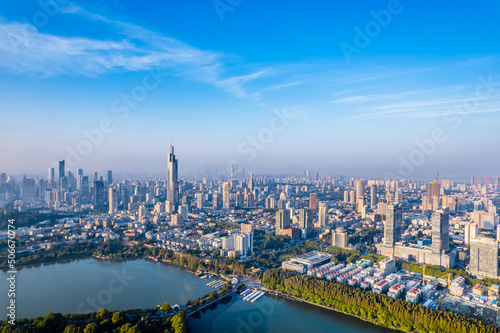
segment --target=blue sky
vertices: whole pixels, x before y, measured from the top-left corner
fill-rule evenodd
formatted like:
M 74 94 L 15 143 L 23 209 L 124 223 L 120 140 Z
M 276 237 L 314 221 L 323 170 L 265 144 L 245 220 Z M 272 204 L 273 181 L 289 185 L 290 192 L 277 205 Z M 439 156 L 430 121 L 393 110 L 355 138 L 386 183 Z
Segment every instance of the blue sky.
M 0 171 L 41 173 L 60 159 L 67 159 L 70 168 L 82 167 L 87 174 L 99 170 L 164 172 L 169 139 L 173 135 L 181 172 L 201 172 L 205 166 L 223 171 L 229 163 L 236 162 L 246 169 L 258 172 L 302 171 L 308 169 L 359 176 L 399 176 L 405 178 L 432 175 L 437 165 L 445 176 L 458 176 L 472 173 L 496 173 L 500 164 L 499 150 L 500 100 L 499 31 L 500 5 L 498 1 L 461 2 L 403 1 L 290 2 L 249 0 L 191 1 L 59 1 L 6 1 L 0 4 L 0 91 L 2 121 L 0 125 Z M 110 127 L 92 143 L 83 132 L 96 133 L 102 120 Z M 439 139 L 432 138 L 435 131 L 440 133 Z M 124 102 L 127 94 L 132 103 Z

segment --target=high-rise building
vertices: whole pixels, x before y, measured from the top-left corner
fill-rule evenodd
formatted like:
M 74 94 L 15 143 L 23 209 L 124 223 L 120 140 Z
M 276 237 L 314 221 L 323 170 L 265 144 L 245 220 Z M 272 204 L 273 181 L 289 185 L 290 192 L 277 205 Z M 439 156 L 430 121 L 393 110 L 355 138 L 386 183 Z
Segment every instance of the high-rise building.
M 401 232 L 402 218 L 403 214 L 402 212 L 402 208 L 400 204 L 392 204 L 387 206 L 386 217 L 386 222 L 384 230 L 384 245 L 387 247 L 394 247 L 395 243 L 401 240 Z
M 167 200 L 171 202 L 175 210 L 179 203 L 179 193 L 178 170 L 178 162 L 175 156 L 174 151 L 174 146 L 172 145 L 172 141 L 170 141 L 170 152 L 168 157 L 167 168 Z
M 94 206 L 103 208 L 102 207 L 104 206 L 104 185 L 103 181 L 99 180 L 94 183 Z
M 61 161 L 59 161 L 59 174 L 58 176 L 59 186 L 61 186 L 61 180 L 65 175 L 65 161 L 63 160 Z
M 109 214 L 113 214 L 117 213 L 118 203 L 118 199 L 117 192 L 116 188 L 109 188 L 108 198 L 109 204 Z
M 310 200 L 309 209 L 312 209 L 310 210 L 315 211 L 317 208 L 317 194 L 315 193 L 311 193 L 310 196 Z
M 432 228 L 432 246 L 431 246 L 433 254 L 439 254 L 447 252 L 449 249 L 449 208 L 445 208 L 433 212 L 431 220 Z
M 499 254 L 498 245 L 498 241 L 490 238 L 484 238 L 480 237 L 472 240 L 470 246 L 470 260 L 469 271 L 472 275 L 483 278 L 483 277 L 492 278 L 498 278 L 498 260 Z
M 346 232 L 342 230 L 337 230 L 339 231 L 332 230 L 332 246 L 336 247 L 345 248 L 347 247 L 348 243 L 348 241 L 347 232 Z
M 360 213 L 361 213 L 366 203 L 365 198 L 364 196 L 360 196 L 357 200 L 357 206 L 356 204 L 357 212 Z
M 363 180 L 356 180 L 356 203 L 358 203 L 360 197 L 364 197 L 365 187 L 365 181 Z
M 223 185 L 223 209 L 230 209 L 230 186 L 229 182 L 224 182 Z
M 107 173 L 107 179 L 108 185 L 111 185 L 113 183 L 112 170 L 108 170 Z
M 321 202 L 319 203 L 318 220 L 318 227 L 325 228 L 328 220 L 327 217 L 327 206 L 325 203 Z
M 464 227 L 464 242 L 466 245 L 470 245 L 470 241 L 473 239 L 477 238 L 478 234 L 478 228 L 476 224 L 474 223 L 466 223 Z
M 276 224 L 275 235 L 279 235 L 281 230 L 290 228 L 290 210 L 286 209 L 281 209 L 276 212 Z
M 94 183 L 98 181 L 98 175 L 97 171 L 93 173 L 93 183 Z
M 438 180 L 438 173 L 436 170 L 436 179 L 432 182 L 427 183 L 427 207 L 424 207 L 424 210 L 438 210 L 439 208 L 440 186 L 440 184 Z
M 122 191 L 122 199 L 121 201 L 123 209 L 126 210 L 128 209 L 128 205 L 130 201 L 130 196 L 129 192 L 127 188 L 123 188 Z
M 372 184 L 370 188 L 371 188 L 371 194 L 370 207 L 374 210 L 378 202 L 377 191 L 378 191 L 377 184 Z
M 482 180 L 480 175 L 476 176 L 476 182 L 478 186 L 481 186 L 482 184 Z
M 83 174 L 83 169 L 77 169 L 77 175 L 76 179 L 77 183 L 77 190 L 81 191 Z
M 248 187 L 251 192 L 253 192 L 254 188 L 254 182 L 253 173 L 251 173 L 249 182 L 248 183 Z
M 313 216 L 312 212 L 308 209 L 301 209 L 298 211 L 299 219 L 299 228 L 302 229 L 308 229 L 313 228 Z
M 213 194 L 212 203 L 212 208 L 215 210 L 219 210 L 220 208 L 220 201 L 218 192 Z
M 195 194 L 196 200 L 197 209 L 201 210 L 202 208 L 203 210 L 203 193 L 197 193 Z
M 51 188 L 54 187 L 55 183 L 55 168 L 50 167 L 49 169 L 48 167 L 48 181 L 49 185 Z

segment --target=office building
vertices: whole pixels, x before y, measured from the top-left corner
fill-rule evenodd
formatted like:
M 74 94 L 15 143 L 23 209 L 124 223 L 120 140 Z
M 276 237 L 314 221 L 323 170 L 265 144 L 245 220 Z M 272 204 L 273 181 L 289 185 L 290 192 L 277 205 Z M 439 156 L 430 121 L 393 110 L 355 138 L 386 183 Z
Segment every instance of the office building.
M 375 209 L 378 203 L 377 190 L 378 192 L 377 184 L 372 184 L 370 188 L 371 190 L 370 199 L 370 207 L 373 209 Z
M 327 207 L 326 203 L 321 202 L 319 203 L 318 222 L 318 227 L 325 228 L 328 221 Z
M 55 168 L 48 168 L 48 179 L 49 185 L 51 188 L 55 187 Z
M 317 207 L 317 194 L 315 193 L 311 193 L 310 196 L 309 209 L 313 211 L 316 211 Z
M 332 230 L 332 246 L 343 248 L 346 248 L 348 244 L 348 237 L 347 232 L 346 232 L 343 230 L 336 230 L 338 231 Z
M 435 254 L 439 254 L 448 252 L 449 248 L 449 209 L 445 208 L 433 212 L 431 220 L 432 228 L 432 252 Z
M 94 206 L 100 208 L 104 207 L 104 184 L 102 180 L 99 180 L 94 183 Z
M 58 178 L 60 188 L 61 186 L 61 180 L 65 175 L 65 161 L 63 160 L 61 161 L 59 161 L 59 173 Z
M 438 173 L 436 170 L 436 179 L 432 182 L 427 183 L 427 192 L 426 199 L 427 197 L 426 206 L 422 208 L 426 211 L 430 211 L 430 210 L 434 211 L 439 209 L 440 207 L 440 202 L 439 204 L 440 196 L 440 184 L 438 180 Z
M 365 187 L 365 181 L 363 180 L 356 180 L 356 203 L 358 203 L 360 198 L 360 197 L 364 197 Z
M 215 210 L 219 210 L 220 208 L 220 195 L 218 193 L 214 193 L 212 197 L 212 209 Z
M 299 228 L 302 229 L 308 229 L 313 228 L 313 216 L 312 212 L 308 209 L 301 209 L 298 211 L 299 221 Z
M 386 222 L 384 230 L 384 245 L 390 248 L 395 246 L 395 243 L 401 241 L 401 231 L 402 217 L 403 213 L 402 208 L 400 204 L 392 204 L 387 206 L 386 218 Z
M 195 194 L 196 200 L 196 205 L 197 209 L 202 210 L 203 208 L 203 193 L 197 193 Z
M 470 246 L 470 259 L 469 272 L 473 275 L 482 278 L 498 278 L 498 242 L 493 239 L 480 237 L 472 240 Z
M 281 230 L 286 229 L 290 227 L 290 210 L 286 209 L 281 209 L 276 212 L 276 222 L 275 235 L 279 235 Z
M 223 209 L 227 209 L 226 210 L 230 209 L 230 186 L 229 182 L 224 182 L 223 185 Z
M 113 183 L 112 170 L 108 170 L 107 173 L 107 181 L 108 185 L 111 185 Z
M 118 197 L 116 188 L 109 188 L 109 193 L 108 197 L 109 205 L 109 214 L 113 214 L 117 213 L 118 203 Z

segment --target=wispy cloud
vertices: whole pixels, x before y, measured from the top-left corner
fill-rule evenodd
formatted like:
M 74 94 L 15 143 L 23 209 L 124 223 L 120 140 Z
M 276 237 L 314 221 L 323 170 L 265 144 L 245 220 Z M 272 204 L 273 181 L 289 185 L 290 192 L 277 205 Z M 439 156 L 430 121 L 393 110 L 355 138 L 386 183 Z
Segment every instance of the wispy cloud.
M 12 22 L 0 24 L 0 67 L 16 73 L 24 73 L 44 76 L 67 75 L 83 75 L 93 77 L 113 72 L 144 71 L 155 69 L 166 69 L 175 75 L 210 84 L 242 98 L 253 96 L 244 89 L 244 83 L 260 78 L 266 73 L 266 69 L 259 69 L 244 75 L 231 76 L 226 73 L 226 63 L 235 57 L 221 52 L 200 49 L 164 35 L 130 23 L 109 19 L 97 14 L 89 12 L 79 6 L 71 5 L 64 8 L 63 12 L 68 15 L 77 15 L 90 20 L 89 24 L 98 23 L 117 34 L 116 40 L 99 40 L 94 38 L 62 36 L 39 32 L 35 27 L 25 23 Z

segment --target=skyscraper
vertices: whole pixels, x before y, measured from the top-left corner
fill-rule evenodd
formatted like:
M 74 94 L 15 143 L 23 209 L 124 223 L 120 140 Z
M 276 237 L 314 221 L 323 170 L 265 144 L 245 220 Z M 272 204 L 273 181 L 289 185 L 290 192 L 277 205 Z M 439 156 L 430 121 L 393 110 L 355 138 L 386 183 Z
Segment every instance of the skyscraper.
M 298 213 L 299 215 L 299 228 L 302 229 L 309 229 L 313 227 L 313 216 L 312 212 L 308 209 L 300 209 Z
M 424 210 L 435 210 L 439 209 L 440 186 L 440 184 L 438 180 L 438 173 L 436 170 L 436 179 L 432 182 L 427 183 L 427 201 L 428 207 L 424 207 Z
M 386 217 L 386 224 L 384 230 L 384 245 L 387 247 L 394 247 L 395 243 L 401 240 L 401 236 L 402 212 L 402 208 L 400 204 L 392 204 L 387 206 Z
M 229 182 L 224 182 L 223 185 L 223 209 L 230 209 L 230 186 Z
M 203 209 L 203 193 L 196 193 L 195 195 L 196 199 L 197 209 Z
M 356 203 L 358 203 L 360 197 L 364 197 L 365 188 L 365 184 L 364 180 L 356 180 Z
M 94 206 L 103 208 L 102 207 L 104 206 L 104 184 L 102 180 L 99 180 L 94 183 Z
M 377 194 L 378 188 L 377 189 L 377 184 L 372 184 L 371 187 L 371 196 L 370 205 L 372 209 L 376 209 L 375 208 L 378 202 Z
M 55 187 L 55 168 L 51 168 L 53 167 L 49 168 L 48 169 L 48 180 L 50 188 Z
M 253 173 L 251 173 L 250 178 L 248 185 L 249 190 L 252 192 L 253 192 L 254 188 L 254 184 Z
M 109 214 L 115 214 L 117 211 L 118 203 L 117 192 L 116 188 L 111 188 L 113 187 L 109 188 L 109 194 L 108 198 L 109 204 Z
M 77 175 L 76 179 L 77 183 L 77 190 L 81 190 L 82 184 L 81 184 L 83 176 L 83 169 L 77 169 Z
M 63 160 L 61 161 L 59 161 L 59 175 L 58 179 L 59 183 L 59 186 L 61 186 L 61 180 L 65 175 L 65 161 Z
M 310 210 L 315 211 L 317 208 L 317 194 L 315 193 L 311 193 L 310 196 L 310 202 L 309 209 L 312 209 Z
M 111 185 L 113 183 L 112 170 L 108 170 L 107 173 L 107 179 L 108 185 Z
M 433 212 L 431 221 L 432 227 L 432 246 L 431 246 L 433 254 L 440 254 L 449 250 L 449 208 L 445 208 Z
M 215 211 L 216 210 L 220 209 L 220 195 L 218 193 L 214 193 L 213 196 L 212 203 L 212 207 Z
M 327 206 L 325 203 L 321 202 L 319 203 L 318 222 L 318 227 L 325 228 L 328 220 L 327 215 Z
M 490 238 L 478 238 L 474 239 L 471 239 L 470 246 L 470 259 L 469 272 L 478 277 L 498 278 L 498 259 L 499 255 L 498 246 L 498 241 Z
M 177 208 L 179 201 L 179 195 L 178 190 L 179 192 L 178 171 L 178 162 L 174 154 L 174 148 L 170 140 L 170 153 L 168 157 L 167 170 L 167 200 L 171 202 L 175 209 Z
M 281 209 L 276 212 L 276 224 L 275 235 L 279 235 L 281 230 L 290 228 L 290 210 L 286 209 Z

